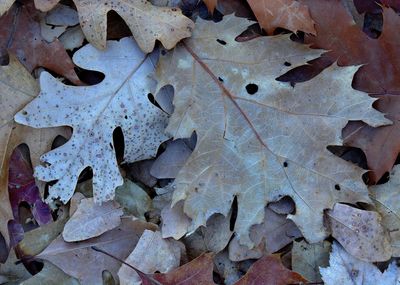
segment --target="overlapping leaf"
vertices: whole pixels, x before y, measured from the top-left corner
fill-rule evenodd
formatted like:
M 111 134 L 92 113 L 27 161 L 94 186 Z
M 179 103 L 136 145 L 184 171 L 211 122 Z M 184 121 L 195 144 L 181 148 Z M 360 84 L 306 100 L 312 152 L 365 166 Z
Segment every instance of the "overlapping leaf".
M 115 11 L 126 21 L 135 39 L 142 50 L 146 52 L 151 52 L 154 47 L 155 41 L 158 40 L 168 49 L 172 48 L 182 39 L 190 36 L 193 26 L 193 22 L 182 14 L 180 10 L 176 8 L 153 6 L 148 0 L 118 0 L 114 1 L 102 0 L 73 0 L 77 8 L 82 29 L 88 41 L 96 47 L 104 49 L 106 45 L 107 23 L 107 13 L 110 11 Z M 61 0 L 35 0 L 35 6 L 42 11 L 47 11 L 52 9 Z M 0 4 L 0 15 L 7 11 L 15 0 L 8 0 Z
M 235 195 L 239 204 L 235 230 L 242 244 L 252 245 L 249 235 L 249 227 L 262 222 L 265 204 L 287 195 L 296 202 L 296 214 L 289 216 L 298 226 L 306 238 L 312 242 L 320 241 L 327 235 L 322 219 L 324 209 L 332 208 L 335 202 L 341 201 L 351 203 L 359 201 L 369 202 L 366 188 L 361 178 L 362 170 L 330 153 L 326 146 L 341 144 L 341 130 L 349 120 L 361 120 L 373 126 L 391 123 L 370 106 L 375 101 L 364 93 L 351 89 L 351 80 L 358 67 L 341 68 L 334 65 L 312 80 L 293 86 L 274 80 L 281 74 L 318 56 L 320 52 L 290 41 L 288 36 L 263 37 L 239 44 L 234 38 L 253 22 L 229 16 L 216 24 L 198 20 L 193 37 L 176 48 L 174 52 L 161 57 L 158 73 L 159 87 L 171 84 L 175 87 L 174 110 L 167 131 L 176 138 L 190 137 L 195 130 L 199 140 L 191 156 L 177 176 L 173 202 L 185 200 L 184 210 L 191 219 L 193 229 L 205 224 L 208 218 L 215 213 L 227 215 Z
M 93 171 L 93 181 L 94 201 L 99 202 L 113 199 L 115 188 L 123 183 L 118 167 L 113 144 L 113 131 L 120 126 L 124 134 L 125 146 L 125 160 L 129 162 L 149 158 L 154 156 L 160 143 L 167 138 L 163 133 L 166 122 L 166 115 L 149 101 L 147 97 L 154 85 L 152 80 L 147 76 L 152 72 L 154 67 L 150 58 L 143 53 L 131 38 L 125 38 L 118 41 L 109 41 L 108 50 L 100 51 L 88 44 L 73 55 L 75 63 L 84 68 L 99 71 L 105 73 L 105 79 L 95 86 L 79 87 L 67 86 L 60 82 L 47 72 L 43 72 L 40 78 L 41 92 L 38 97 L 15 116 L 16 121 L 37 128 L 67 125 L 73 128 L 72 138 L 64 145 L 46 154 L 41 159 L 50 165 L 37 167 L 34 174 L 43 181 L 59 180 L 49 190 L 49 199 L 60 197 L 64 203 L 72 197 L 80 172 L 87 167 L 91 167 Z

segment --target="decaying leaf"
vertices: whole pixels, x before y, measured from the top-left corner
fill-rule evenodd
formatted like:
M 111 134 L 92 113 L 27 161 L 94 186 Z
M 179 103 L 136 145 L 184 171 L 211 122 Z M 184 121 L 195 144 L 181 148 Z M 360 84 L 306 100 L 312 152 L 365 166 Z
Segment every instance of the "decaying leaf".
M 85 198 L 80 201 L 77 209 L 65 225 L 62 233 L 63 239 L 67 242 L 73 242 L 85 240 L 91 238 L 96 237 L 120 225 L 120 218 L 123 214 L 122 209 L 118 203 L 114 201 L 108 201 L 101 204 L 95 204 L 93 198 Z
M 129 27 L 136 41 L 141 49 L 147 53 L 152 51 L 156 40 L 158 40 L 168 49 L 173 48 L 177 42 L 184 38 L 189 37 L 194 26 L 193 22 L 182 14 L 179 8 L 161 7 L 153 6 L 148 0 L 117 0 L 113 1 L 103 0 L 73 0 L 77 8 L 82 29 L 87 39 L 90 43 L 98 48 L 104 49 L 106 46 L 107 22 L 107 13 L 110 11 L 115 11 L 122 17 Z M 36 7 L 43 11 L 47 11 L 53 8 L 59 1 L 52 0 L 53 3 L 49 5 L 49 0 L 35 0 Z
M 122 224 L 116 229 L 109 231 L 98 237 L 90 239 L 85 241 L 73 243 L 68 243 L 63 240 L 61 235 L 56 239 L 41 253 L 36 257 L 49 261 L 71 276 L 76 278 L 83 284 L 102 284 L 102 271 L 107 270 L 113 274 L 114 278 L 118 278 L 117 273 L 121 266 L 120 262 L 110 258 L 107 256 L 92 249 L 91 247 L 95 246 L 108 252 L 121 259 L 125 259 L 130 253 L 137 243 L 140 237 L 145 229 L 156 230 L 157 228 L 154 224 L 143 222 L 139 220 L 126 219 L 122 219 Z
M 1 163 L 0 198 L 0 230 L 8 244 L 9 238 L 7 227 L 7 223 L 13 216 L 9 201 L 8 184 L 9 161 L 14 148 L 23 143 L 27 144 L 29 148 L 32 163 L 34 166 L 38 164 L 40 155 L 51 149 L 51 145 L 54 138 L 59 134 L 63 135 L 67 137 L 67 132 L 64 128 L 42 129 L 38 130 L 29 128 L 15 123 L 13 119 L 15 113 L 22 109 L 25 105 L 35 98 L 39 92 L 37 84 L 33 78 L 29 73 L 19 62 L 15 57 L 11 55 L 9 65 L 7 66 L 0 66 L 0 90 L 2 90 L 0 97 L 1 104 L 0 109 L 1 126 L 0 131 L 0 159 Z
M 292 271 L 283 266 L 279 255 L 269 255 L 260 259 L 253 264 L 248 271 L 235 285 L 251 285 L 264 284 L 285 285 L 294 283 L 307 282 L 307 280 L 297 273 Z
M 361 92 L 351 89 L 351 81 L 357 67 L 331 67 L 312 80 L 293 86 L 274 80 L 281 74 L 318 56 L 321 52 L 290 41 L 287 35 L 271 37 L 261 37 L 245 42 L 236 42 L 234 38 L 253 22 L 230 15 L 217 24 L 198 19 L 192 39 L 186 40 L 172 52 L 161 56 L 157 73 L 159 82 L 158 88 L 169 84 L 174 86 L 175 93 L 174 100 L 175 109 L 167 130 L 175 139 L 189 137 L 196 130 L 198 142 L 191 156 L 177 176 L 173 204 L 185 199 L 184 211 L 192 220 L 192 229 L 206 224 L 207 219 L 214 213 L 228 214 L 235 195 L 238 200 L 238 215 L 234 229 L 242 244 L 253 246 L 249 236 L 249 229 L 252 225 L 262 223 L 265 205 L 284 196 L 289 196 L 296 202 L 296 213 L 289 216 L 297 225 L 310 243 L 322 240 L 327 234 L 323 224 L 323 211 L 341 200 L 352 204 L 358 201 L 370 202 L 366 187 L 361 178 L 362 170 L 330 153 L 326 146 L 342 144 L 341 131 L 349 120 L 361 120 L 373 126 L 391 123 L 370 106 L 374 100 Z
M 306 0 L 300 0 L 309 7 L 311 15 L 316 24 L 317 36 L 306 35 L 305 40 L 316 48 L 322 48 L 330 51 L 323 57 L 331 62 L 337 61 L 338 65 L 362 65 L 355 75 L 353 83 L 355 89 L 378 95 L 380 99 L 387 96 L 390 98 L 384 98 L 384 102 L 377 102 L 377 109 L 386 114 L 388 118 L 393 120 L 394 124 L 383 128 L 371 128 L 365 124 L 356 123 L 356 125 L 350 124 L 350 130 L 345 130 L 344 138 L 346 144 L 360 148 L 365 152 L 369 169 L 373 170 L 369 173 L 370 183 L 375 184 L 386 172 L 390 171 L 400 151 L 399 136 L 399 126 L 397 119 L 400 102 L 397 97 L 400 91 L 400 83 L 397 79 L 400 75 L 399 65 L 400 61 L 400 38 L 397 28 L 400 24 L 400 18 L 392 8 L 382 8 L 383 21 L 382 34 L 376 39 L 371 38 L 367 35 L 356 25 L 351 17 L 339 0 L 324 0 L 320 1 Z
M 297 272 L 303 276 L 311 282 L 318 282 L 322 281 L 320 274 L 319 268 L 322 267 L 328 266 L 329 262 L 329 255 L 331 247 L 330 243 L 326 241 L 321 242 L 312 244 L 309 244 L 304 241 L 299 242 L 294 242 L 292 250 L 292 267 L 293 271 Z
M 154 156 L 160 143 L 168 138 L 163 133 L 166 122 L 166 115 L 151 103 L 147 97 L 154 85 L 152 80 L 147 76 L 152 72 L 154 67 L 150 58 L 143 53 L 131 38 L 125 38 L 118 41 L 109 41 L 107 50 L 103 51 L 98 50 L 89 44 L 76 52 L 73 58 L 75 63 L 84 68 L 101 71 L 105 74 L 105 79 L 97 85 L 84 87 L 77 87 L 64 85 L 47 72 L 43 72 L 40 78 L 41 92 L 38 97 L 14 117 L 16 121 L 30 126 L 39 128 L 64 125 L 70 125 L 73 129 L 72 138 L 62 146 L 42 156 L 42 160 L 50 165 L 35 168 L 35 176 L 42 180 L 49 181 L 58 179 L 57 183 L 50 187 L 48 200 L 59 197 L 65 203 L 72 197 L 78 177 L 82 170 L 90 166 L 93 170 L 93 189 L 95 202 L 103 202 L 113 198 L 116 187 L 123 184 L 123 180 L 119 172 L 113 144 L 113 131 L 120 126 L 124 134 L 125 146 L 125 161 L 130 162 L 144 159 Z
M 382 224 L 389 232 L 391 242 L 392 250 L 392 255 L 396 257 L 400 257 L 400 205 L 399 196 L 400 182 L 399 178 L 400 178 L 399 172 L 400 170 L 400 166 L 396 165 L 393 169 L 390 175 L 390 180 L 386 183 L 381 185 L 371 186 L 369 189 L 371 198 L 374 202 L 376 207 L 382 218 Z
M 179 267 L 181 256 L 181 247 L 178 241 L 163 239 L 160 232 L 156 232 L 145 230 L 142 235 L 135 248 L 126 259 L 125 262 L 145 273 L 155 273 L 156 271 L 164 273 L 176 268 Z M 118 274 L 121 284 L 132 284 L 136 281 L 140 281 L 140 278 L 135 271 L 125 265 L 122 265 L 118 272 Z
M 316 31 L 314 27 L 314 22 L 311 17 L 307 6 L 295 0 L 281 0 L 277 1 L 271 0 L 247 0 L 252 9 L 258 21 L 262 28 L 272 35 L 275 29 L 279 27 L 295 32 L 300 31 L 307 33 L 316 34 Z
M 322 279 L 326 285 L 366 285 L 387 284 L 393 285 L 398 284 L 400 273 L 395 263 L 391 263 L 384 273 L 383 273 L 373 264 L 355 258 L 349 254 L 338 243 L 333 243 L 332 250 L 329 260 L 329 267 L 325 268 L 320 268 Z
M 70 276 L 65 273 L 60 269 L 58 267 L 47 261 L 44 261 L 43 267 L 41 271 L 30 278 L 20 283 L 20 285 L 39 285 L 43 284 L 50 285 L 57 285 L 61 284 L 64 285 L 81 285 L 77 279 Z
M 217 5 L 218 1 L 219 0 L 203 0 L 203 1 L 207 7 L 209 11 L 209 12 L 213 13 Z
M 352 255 L 360 259 L 368 262 L 385 261 L 389 259 L 392 255 L 388 232 L 381 226 L 381 218 L 377 212 L 361 210 L 342 204 L 336 204 L 333 209 L 328 211 L 327 215 L 328 215 L 333 237 L 337 239 L 344 248 Z
M 174 285 L 178 284 L 185 285 L 193 285 L 197 284 L 206 285 L 215 285 L 212 275 L 213 269 L 213 255 L 209 253 L 205 253 L 188 263 L 172 271 L 165 274 L 154 274 L 153 277 L 159 282 L 164 285 Z
M 184 202 L 180 201 L 172 207 L 170 203 L 169 203 L 162 209 L 161 214 L 162 224 L 161 229 L 162 233 L 162 237 L 165 238 L 171 237 L 175 239 L 179 239 L 184 236 L 187 232 L 190 225 L 190 220 L 185 214 L 183 210 L 183 203 Z
M 293 241 L 296 238 L 301 237 L 301 233 L 293 222 L 293 221 L 287 219 L 285 215 L 276 214 L 276 213 L 267 207 L 266 206 L 263 222 L 257 225 L 253 225 L 250 230 L 250 238 L 256 247 L 249 249 L 246 245 L 241 245 L 237 237 L 233 238 L 229 245 L 229 256 L 232 261 L 240 261 L 248 259 L 260 258 L 264 255 L 276 252 Z
M 134 216 L 141 219 L 145 219 L 145 213 L 151 209 L 152 205 L 152 200 L 144 190 L 136 184 L 128 179 L 124 179 L 124 184 L 116 189 L 116 194 L 115 199 L 123 208 L 125 214 Z
M 18 8 L 15 4 L 12 9 L 0 18 L 0 56 L 7 52 L 13 53 L 26 68 L 31 72 L 38 67 L 44 67 L 61 75 L 68 79 L 75 84 L 81 85 L 82 83 L 78 77 L 74 70 L 74 65 L 69 56 L 66 52 L 62 44 L 57 40 L 48 43 L 42 38 L 41 33 L 40 24 L 34 20 L 38 15 L 38 11 L 34 10 L 33 3 L 28 3 Z

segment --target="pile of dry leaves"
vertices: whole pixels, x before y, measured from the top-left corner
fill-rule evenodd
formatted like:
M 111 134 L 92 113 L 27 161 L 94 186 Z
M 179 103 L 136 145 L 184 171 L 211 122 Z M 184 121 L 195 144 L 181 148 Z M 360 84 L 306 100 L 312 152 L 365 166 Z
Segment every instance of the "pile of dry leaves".
M 400 3 L 388 0 L 159 0 L 1 0 L 0 5 L 0 108 L 1 119 L 0 242 L 0 284 L 186 284 L 268 284 L 371 284 L 400 285 L 400 270 L 397 264 L 400 256 L 400 169 L 396 162 L 400 149 Z

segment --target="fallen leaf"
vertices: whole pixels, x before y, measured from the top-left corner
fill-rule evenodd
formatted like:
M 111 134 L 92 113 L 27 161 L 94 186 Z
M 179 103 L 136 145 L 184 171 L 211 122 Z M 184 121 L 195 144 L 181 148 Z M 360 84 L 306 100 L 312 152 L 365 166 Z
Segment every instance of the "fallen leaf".
M 61 233 L 68 218 L 68 211 L 64 208 L 60 208 L 58 213 L 60 215 L 56 221 L 52 223 L 47 224 L 24 233 L 24 237 L 22 241 L 17 244 L 16 248 L 16 252 L 18 253 L 18 257 L 31 257 L 36 255 L 40 253 Z
M 156 230 L 157 226 L 153 224 L 131 219 L 125 218 L 122 222 L 121 226 L 113 230 L 109 231 L 98 237 L 90 239 L 85 241 L 73 243 L 68 243 L 63 240 L 61 235 L 56 239 L 41 253 L 37 257 L 41 259 L 48 260 L 69 275 L 78 279 L 81 284 L 102 284 L 102 271 L 107 270 L 113 274 L 115 279 L 117 276 L 117 272 L 121 266 L 119 261 L 111 259 L 107 256 L 92 249 L 92 245 L 98 247 L 112 254 L 120 259 L 125 259 L 136 245 L 140 237 L 145 229 Z
M 160 273 L 158 274 L 154 274 L 153 277 L 159 282 L 164 285 L 174 285 L 178 284 L 183 285 L 194 285 L 198 284 L 205 285 L 215 285 L 212 275 L 213 269 L 213 255 L 209 253 L 206 253 L 172 271 L 165 274 Z
M 64 227 L 62 234 L 63 237 L 66 242 L 73 242 L 80 241 L 99 236 L 100 235 L 119 226 L 121 222 L 120 217 L 124 214 L 119 204 L 114 201 L 103 202 L 101 205 L 95 204 L 93 198 L 85 198 L 80 201 L 77 209 L 67 222 Z
M 0 2 L 0 16 L 1 16 L 11 7 L 15 0 L 4 0 Z
M 59 37 L 60 42 L 61 42 L 66 50 L 73 50 L 78 47 L 82 46 L 83 43 L 85 39 L 84 35 L 80 26 L 78 26 L 70 29 L 69 29 Z
M 262 28 L 266 30 L 268 34 L 272 35 L 275 29 L 279 27 L 295 32 L 301 31 L 315 35 L 316 31 L 314 27 L 314 22 L 310 15 L 308 7 L 295 0 L 282 0 L 278 1 L 270 0 L 248 0 L 248 2 Z
M 159 82 L 158 89 L 169 84 L 173 85 L 175 92 L 174 101 L 175 109 L 166 131 L 176 139 L 188 137 L 196 130 L 198 142 L 194 151 L 176 178 L 173 204 L 185 199 L 184 212 L 192 219 L 191 230 L 206 224 L 207 219 L 214 213 L 228 214 L 235 196 L 238 201 L 238 214 L 235 226 L 235 232 L 243 245 L 254 246 L 249 237 L 249 227 L 263 221 L 265 204 L 289 195 L 296 204 L 296 213 L 288 217 L 294 221 L 309 242 L 318 242 L 328 235 L 323 225 L 323 211 L 338 202 L 370 202 L 366 187 L 361 178 L 363 170 L 337 157 L 327 150 L 327 145 L 341 145 L 341 130 L 349 120 L 362 120 L 375 127 L 390 122 L 370 106 L 374 100 L 365 94 L 350 88 L 353 75 L 357 68 L 332 66 L 312 80 L 292 86 L 275 80 L 279 75 L 316 57 L 321 53 L 291 41 L 286 35 L 271 37 L 261 37 L 245 42 L 236 42 L 234 38 L 253 22 L 230 15 L 217 24 L 198 19 L 192 39 L 186 40 L 172 52 L 161 56 L 157 73 Z
M 127 177 L 132 180 L 140 182 L 149 187 L 154 187 L 157 183 L 157 178 L 152 176 L 151 173 L 151 169 L 154 162 L 154 159 L 151 159 L 147 160 L 143 160 L 132 163 L 127 165 L 127 171 L 126 169 Z
M 257 259 L 266 254 L 270 254 L 278 251 L 282 248 L 290 243 L 296 238 L 301 237 L 301 233 L 293 222 L 293 221 L 287 219 L 285 215 L 276 214 L 276 213 L 267 207 L 266 206 L 263 222 L 258 225 L 253 225 L 250 230 L 250 238 L 256 247 L 250 249 L 245 245 L 241 245 L 239 239 L 235 236 L 229 244 L 229 256 L 232 261 L 240 261 L 248 259 Z
M 15 250 L 11 250 L 7 259 L 5 263 L 1 263 L 0 268 L 0 284 L 21 284 L 22 281 L 27 279 L 31 277 L 32 276 L 26 269 L 22 263 L 16 264 L 18 260 L 15 254 Z
M 135 248 L 126 259 L 125 262 L 145 273 L 154 273 L 157 271 L 164 273 L 176 268 L 179 267 L 181 256 L 181 248 L 178 241 L 163 239 L 160 232 L 156 232 L 145 230 L 142 235 Z M 132 284 L 135 282 L 141 281 L 139 275 L 125 264 L 123 264 L 119 270 L 118 274 L 121 284 Z
M 184 236 L 187 232 L 190 224 L 190 220 L 183 211 L 183 201 L 176 203 L 172 208 L 170 202 L 162 209 L 161 214 L 162 225 L 161 226 L 162 237 L 165 238 L 171 237 L 177 240 Z
M 377 212 L 361 210 L 342 204 L 336 204 L 333 209 L 327 212 L 333 237 L 351 254 L 357 258 L 369 262 L 387 261 L 391 256 L 391 249 L 389 236 L 387 231 L 381 226 L 381 218 Z
M 115 196 L 115 200 L 123 207 L 124 213 L 128 215 L 132 215 L 143 220 L 145 219 L 145 213 L 152 208 L 152 200 L 144 190 L 140 187 L 128 179 L 124 179 L 124 185 L 117 187 Z
M 20 221 L 19 209 L 20 203 L 26 202 L 31 207 L 31 211 L 34 218 L 38 225 L 43 225 L 52 222 L 53 220 L 49 206 L 43 202 L 33 176 L 33 171 L 30 162 L 30 158 L 24 154 L 21 148 L 17 147 L 13 152 L 10 158 L 9 164 L 8 183 L 9 198 L 15 220 Z
M 190 155 L 192 151 L 182 138 L 178 140 L 167 142 L 166 149 L 161 155 L 157 157 L 152 166 L 150 170 L 151 175 L 159 179 L 168 178 L 175 178 L 180 170 L 184 165 Z
M 322 279 L 326 285 L 335 285 L 339 284 L 344 285 L 363 285 L 390 284 L 397 285 L 400 272 L 394 262 L 392 262 L 383 274 L 376 266 L 371 263 L 359 260 L 348 253 L 338 243 L 333 243 L 332 250 L 329 260 L 330 267 L 324 268 L 320 268 Z
M 38 15 L 38 11 L 34 10 L 33 3 L 29 3 L 22 6 L 14 5 L 12 9 L 0 18 L 0 54 L 4 54 L 8 52 L 14 54 L 25 67 L 31 72 L 38 67 L 45 67 L 52 71 L 65 77 L 75 84 L 82 85 L 82 83 L 74 71 L 75 66 L 66 52 L 63 46 L 58 40 L 48 43 L 41 36 L 40 24 L 34 20 Z
M 231 261 L 229 258 L 229 254 L 227 250 L 225 250 L 215 255 L 214 259 L 215 271 L 216 272 L 222 277 L 223 277 L 224 284 L 229 285 L 231 285 L 235 283 L 243 274 L 240 269 L 239 264 L 236 262 Z
M 30 278 L 18 284 L 21 285 L 39 285 L 43 284 L 50 285 L 56 285 L 60 284 L 65 285 L 78 285 L 80 284 L 78 280 L 70 276 L 65 273 L 60 269 L 54 265 L 47 261 L 44 261 L 43 267 L 41 271 Z
M 308 281 L 299 274 L 288 269 L 284 267 L 279 256 L 280 255 L 270 255 L 262 258 L 257 261 L 252 265 L 248 271 L 235 285 L 260 285 L 264 284 L 285 285 L 295 283 L 306 282 Z
M 77 8 L 82 29 L 88 41 L 97 48 L 103 49 L 106 47 L 107 19 L 106 15 L 110 11 L 116 11 L 128 25 L 137 43 L 142 50 L 147 53 L 152 51 L 157 39 L 163 44 L 165 48 L 170 49 L 174 47 L 178 41 L 191 35 L 194 24 L 190 19 L 181 14 L 180 9 L 174 8 L 153 6 L 149 1 L 135 0 L 124 1 L 120 0 L 110 2 L 107 0 L 73 0 Z M 58 1 L 51 1 L 55 4 L 46 5 L 49 0 L 35 0 L 36 7 L 43 11 L 47 11 L 53 8 Z
M 399 198 L 400 174 L 399 176 L 400 166 L 396 165 L 391 172 L 389 181 L 387 183 L 370 187 L 370 197 L 374 202 L 376 207 L 382 218 L 382 224 L 389 232 L 391 243 L 392 251 L 392 255 L 396 257 L 400 257 L 400 207 Z
M 213 13 L 217 5 L 218 1 L 219 0 L 203 0 L 203 1 L 207 7 L 207 8 L 210 13 Z
M 123 181 L 118 168 L 113 142 L 113 131 L 120 126 L 124 134 L 125 150 L 124 159 L 128 162 L 145 159 L 154 156 L 160 143 L 168 138 L 163 133 L 166 122 L 166 115 L 148 100 L 147 95 L 152 90 L 153 82 L 148 76 L 154 68 L 151 59 L 144 54 L 131 38 L 125 38 L 118 41 L 109 41 L 107 50 L 101 51 L 89 44 L 77 51 L 72 59 L 81 67 L 92 70 L 97 70 L 105 74 L 105 79 L 97 85 L 85 87 L 77 87 L 64 85 L 47 72 L 43 72 L 40 78 L 41 94 L 14 117 L 16 121 L 36 128 L 63 125 L 67 125 L 73 128 L 72 138 L 65 144 L 42 156 L 42 161 L 47 162 L 49 166 L 37 166 L 34 174 L 41 180 L 47 181 L 58 180 L 55 184 L 49 187 L 48 201 L 58 197 L 65 203 L 72 197 L 79 175 L 83 169 L 90 166 L 93 170 L 93 194 L 95 202 L 102 202 L 113 199 L 116 187 L 122 185 Z
M 36 97 L 39 91 L 37 84 L 34 79 L 12 54 L 8 66 L 0 66 L 0 88 L 2 91 L 0 96 L 2 103 L 0 107 L 1 121 L 0 138 L 1 136 L 0 145 L 1 176 L 0 185 L 0 220 L 0 230 L 7 243 L 9 243 L 9 236 L 7 226 L 8 221 L 14 218 L 9 201 L 8 182 L 9 163 L 12 153 L 17 146 L 24 143 L 29 147 L 32 164 L 37 165 L 39 161 L 39 157 L 42 153 L 51 149 L 51 145 L 54 138 L 59 134 L 68 137 L 66 129 L 62 127 L 58 128 L 37 130 L 17 124 L 13 120 L 14 114 L 20 110 L 28 103 Z
M 320 273 L 319 268 L 322 267 L 328 266 L 329 262 L 329 255 L 331 248 L 331 244 L 327 241 L 311 244 L 306 243 L 304 240 L 300 242 L 294 242 L 292 250 L 292 267 L 293 271 L 297 272 L 303 276 L 311 282 L 318 282 L 322 281 Z
M 400 102 L 395 98 L 400 91 L 400 82 L 396 79 L 400 76 L 399 61 L 399 52 L 400 38 L 396 28 L 400 25 L 400 18 L 393 9 L 383 8 L 383 19 L 382 34 L 376 39 L 370 38 L 357 26 L 339 0 L 329 0 L 320 1 L 300 0 L 304 4 L 309 5 L 310 13 L 316 24 L 317 36 L 305 35 L 305 41 L 314 47 L 329 50 L 323 57 L 331 62 L 337 61 L 338 65 L 362 65 L 355 75 L 353 85 L 355 89 L 378 95 L 383 101 L 377 101 L 377 108 L 382 112 L 388 114 L 387 117 L 394 121 L 393 125 L 382 128 L 373 129 L 364 124 L 352 123 L 344 131 L 345 144 L 363 149 L 366 155 L 369 169 L 373 170 L 369 174 L 370 184 L 375 184 L 386 172 L 390 171 L 399 153 L 400 147 L 398 136 L 397 112 Z M 391 98 L 382 99 L 387 96 Z M 383 142 L 381 137 L 385 138 Z

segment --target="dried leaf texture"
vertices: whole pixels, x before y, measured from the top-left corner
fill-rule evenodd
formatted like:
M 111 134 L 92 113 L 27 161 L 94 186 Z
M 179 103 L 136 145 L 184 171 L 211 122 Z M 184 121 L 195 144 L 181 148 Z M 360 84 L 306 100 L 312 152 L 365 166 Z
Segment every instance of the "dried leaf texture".
M 307 280 L 297 273 L 291 271 L 282 265 L 279 255 L 270 255 L 262 258 L 255 262 L 245 275 L 237 282 L 236 281 L 235 285 L 246 285 L 269 284 L 280 285 L 295 284 L 303 282 L 307 282 Z
M 190 37 L 194 24 L 190 19 L 184 16 L 178 8 L 162 7 L 153 6 L 148 0 L 116 0 L 112 1 L 106 0 L 73 0 L 77 8 L 82 29 L 88 41 L 98 48 L 104 49 L 106 46 L 107 22 L 107 13 L 110 11 L 115 11 L 122 17 L 129 27 L 140 48 L 147 53 L 152 51 L 156 40 L 159 40 L 165 48 L 170 49 L 174 47 L 178 41 L 186 37 Z M 35 0 L 36 6 L 42 10 L 50 10 L 58 1 L 53 1 L 54 5 L 46 5 L 49 0 Z
M 329 260 L 329 267 L 325 268 L 320 268 L 322 279 L 326 285 L 335 285 L 339 284 L 344 285 L 369 285 L 384 284 L 393 285 L 398 284 L 400 273 L 395 263 L 391 263 L 383 274 L 374 264 L 359 260 L 349 254 L 338 244 L 334 242 Z
M 386 261 L 391 257 L 391 250 L 388 232 L 381 226 L 381 218 L 377 212 L 361 210 L 342 204 L 336 204 L 333 210 L 328 210 L 328 215 L 332 232 L 332 236 L 337 239 L 348 252 L 359 259 L 369 262 Z
M 393 169 L 390 175 L 390 180 L 386 183 L 381 185 L 373 186 L 369 187 L 371 199 L 373 200 L 378 211 L 382 217 L 382 224 L 389 232 L 391 240 L 392 251 L 392 255 L 396 257 L 400 257 L 400 230 L 399 232 L 400 224 L 400 199 L 399 195 L 400 183 L 400 166 L 396 165 Z
M 43 72 L 40 78 L 41 92 L 38 97 L 15 116 L 16 121 L 37 128 L 66 125 L 73 127 L 73 135 L 67 143 L 43 156 L 42 160 L 50 164 L 46 166 L 40 166 L 35 169 L 35 176 L 44 181 L 59 180 L 49 190 L 49 199 L 60 197 L 63 202 L 67 202 L 72 196 L 80 172 L 85 168 L 90 166 L 93 171 L 93 189 L 95 202 L 107 201 L 114 197 L 115 188 L 123 184 L 123 180 L 119 172 L 113 145 L 113 131 L 120 126 L 124 134 L 125 146 L 125 161 L 130 162 L 149 158 L 155 155 L 159 144 L 167 138 L 163 133 L 166 122 L 166 115 L 148 100 L 147 95 L 153 87 L 153 81 L 147 77 L 152 72 L 154 67 L 150 58 L 143 53 L 131 38 L 125 38 L 118 41 L 109 41 L 108 49 L 103 52 L 88 44 L 74 54 L 74 62 L 84 68 L 99 71 L 105 73 L 105 79 L 97 85 L 84 87 L 76 87 L 64 85 L 47 72 Z
M 31 72 L 38 67 L 45 67 L 52 71 L 65 77 L 75 84 L 81 85 L 82 84 L 74 70 L 75 66 L 61 43 L 57 39 L 48 44 L 42 37 L 41 34 L 40 24 L 34 19 L 40 16 L 38 12 L 34 7 L 32 2 L 22 6 L 14 5 L 11 10 L 0 18 L 0 55 L 4 55 L 7 51 L 15 54 L 21 63 Z
M 208 218 L 215 213 L 227 214 L 236 195 L 239 206 L 235 229 L 242 243 L 251 246 L 252 242 L 249 237 L 249 227 L 262 222 L 266 203 L 278 200 L 285 195 L 289 196 L 296 202 L 296 215 L 288 215 L 298 226 L 308 241 L 315 242 L 322 240 L 327 234 L 322 222 L 323 210 L 332 207 L 336 201 L 354 202 L 359 201 L 369 202 L 365 185 L 361 180 L 362 170 L 330 153 L 325 147 L 341 144 L 341 130 L 349 120 L 362 120 L 374 126 L 390 123 L 384 117 L 370 106 L 374 100 L 363 93 L 350 88 L 353 75 L 357 67 L 343 68 L 332 66 L 314 79 L 294 86 L 274 80 L 279 75 L 318 56 L 320 52 L 290 41 L 288 36 L 262 37 L 240 43 L 233 39 L 253 22 L 230 15 L 217 24 L 198 20 L 193 37 L 187 40 L 172 53 L 168 53 L 161 57 L 157 73 L 159 82 L 158 88 L 170 84 L 175 88 L 174 104 L 175 108 L 167 130 L 175 138 L 190 137 L 194 130 L 198 136 L 197 145 L 189 159 L 177 176 L 173 202 L 185 199 L 184 211 L 192 220 L 193 229 L 205 224 Z
M 354 22 L 351 16 L 338 0 L 327 0 L 319 1 L 301 0 L 304 4 L 309 5 L 310 13 L 316 24 L 317 36 L 305 35 L 306 42 L 312 43 L 314 47 L 330 50 L 325 56 L 332 62 L 336 60 L 339 65 L 363 65 L 356 74 L 353 83 L 353 88 L 378 95 L 381 100 L 377 104 L 378 110 L 386 114 L 389 119 L 393 120 L 393 125 L 375 129 L 360 123 L 351 123 L 344 133 L 345 143 L 362 149 L 366 155 L 369 169 L 374 170 L 369 173 L 370 183 L 374 184 L 383 176 L 385 172 L 390 171 L 395 162 L 400 150 L 399 137 L 399 126 L 397 119 L 400 102 L 397 97 L 400 92 L 400 83 L 398 79 L 400 75 L 400 36 L 396 29 L 400 24 L 400 18 L 395 11 L 389 8 L 383 8 L 383 22 L 382 33 L 377 40 L 367 36 Z
M 209 12 L 212 12 L 210 13 L 214 12 L 215 9 L 217 5 L 218 1 L 219 0 L 203 0 L 203 1 L 207 7 Z
M 314 27 L 314 22 L 311 17 L 307 6 L 295 0 L 248 0 L 248 2 L 262 28 L 272 35 L 275 29 L 279 27 L 295 32 L 300 31 L 307 33 L 316 34 L 316 31 Z
M 1 16 L 11 7 L 15 0 L 4 0 L 0 2 L 0 16 Z
M 42 129 L 34 129 L 15 123 L 13 119 L 15 113 L 22 109 L 25 105 L 35 98 L 39 92 L 39 88 L 35 80 L 14 56 L 10 56 L 10 61 L 8 66 L 0 66 L 0 90 L 2 90 L 0 97 L 1 106 L 0 111 L 1 128 L 0 129 L 0 158 L 1 162 L 0 199 L 0 215 L 1 219 L 0 226 L 0 230 L 8 243 L 9 237 L 7 226 L 7 221 L 13 218 L 11 210 L 8 189 L 9 162 L 14 148 L 23 143 L 27 144 L 30 150 L 32 164 L 36 166 L 39 162 L 39 157 L 42 153 L 51 149 L 52 140 L 59 134 L 67 137 L 67 133 L 64 128 Z

